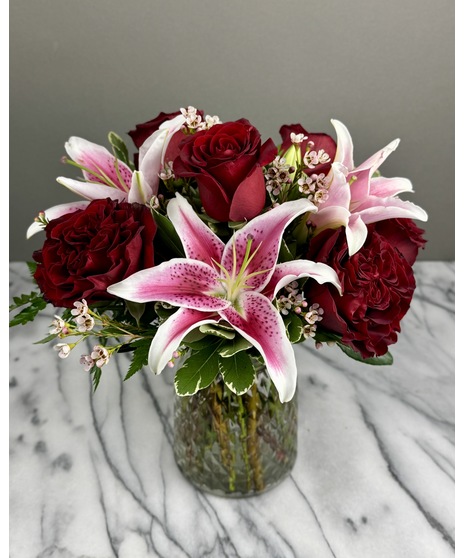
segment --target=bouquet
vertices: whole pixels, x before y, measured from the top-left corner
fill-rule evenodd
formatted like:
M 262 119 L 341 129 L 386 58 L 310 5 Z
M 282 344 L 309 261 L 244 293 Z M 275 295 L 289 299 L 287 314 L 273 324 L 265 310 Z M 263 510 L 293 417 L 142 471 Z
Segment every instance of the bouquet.
M 182 397 L 208 387 L 220 373 L 231 392 L 244 395 L 254 383 L 255 361 L 262 362 L 283 403 L 293 398 L 298 374 L 292 344 L 311 341 L 319 348 L 326 344 L 336 345 L 350 357 L 373 365 L 393 362 L 387 347 L 396 342 L 401 320 L 409 307 L 416 286 L 412 266 L 425 241 L 414 220 L 427 221 L 424 210 L 398 196 L 413 189 L 407 178 L 384 178 L 378 169 L 399 144 L 397 139 L 359 165 L 354 162 L 352 138 L 343 122 L 331 120 L 336 136 L 306 131 L 299 123 L 280 127 L 281 144 L 262 140 L 260 133 L 246 118 L 226 123 L 190 106 L 173 113 L 162 113 L 128 133 L 136 148 L 132 156 L 124 140 L 112 131 L 108 136 L 110 150 L 75 136 L 65 142 L 65 160 L 81 177 L 60 177 L 56 180 L 82 199 L 40 211 L 26 235 L 45 234 L 43 245 L 28 264 L 38 289 L 15 298 L 9 310 L 17 311 L 9 325 L 25 324 L 50 304 L 57 310 L 48 334 L 40 343 L 52 342 L 61 359 L 77 352 L 96 389 L 106 364 L 120 352 L 132 354 L 125 380 L 147 365 L 156 374 L 180 361 L 175 377 L 175 390 Z

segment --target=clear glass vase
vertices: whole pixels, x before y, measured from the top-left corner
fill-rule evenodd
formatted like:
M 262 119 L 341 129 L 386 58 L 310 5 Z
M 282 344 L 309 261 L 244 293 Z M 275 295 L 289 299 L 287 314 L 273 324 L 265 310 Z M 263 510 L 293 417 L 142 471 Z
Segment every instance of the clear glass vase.
M 217 495 L 233 497 L 244 497 L 264 492 L 281 482 L 292 470 L 297 454 L 297 393 L 289 403 L 282 404 L 263 364 L 256 362 L 256 381 L 247 393 L 240 396 L 233 393 L 224 383 L 220 374 L 210 386 L 192 396 L 175 396 L 174 415 L 174 455 L 178 466 L 186 478 L 197 488 Z

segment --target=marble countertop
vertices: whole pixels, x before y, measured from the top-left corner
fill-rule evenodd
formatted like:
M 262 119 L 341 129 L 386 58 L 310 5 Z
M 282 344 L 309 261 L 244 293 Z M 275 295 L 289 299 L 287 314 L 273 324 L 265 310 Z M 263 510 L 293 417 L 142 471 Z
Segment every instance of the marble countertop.
M 173 386 L 170 372 L 157 377 L 144 370 L 123 384 L 128 362 L 123 354 L 104 368 L 101 381 L 95 394 L 76 353 L 63 362 L 49 345 L 32 344 L 47 334 L 53 309 L 31 324 L 10 329 L 10 558 L 198 558 L 203 557 L 278 558 L 445 558 L 454 556 L 454 415 L 454 263 L 442 262 L 418 262 L 415 268 L 418 285 L 410 311 L 404 319 L 398 343 L 391 348 L 395 364 L 390 367 L 373 367 L 350 360 L 336 346 L 315 350 L 312 343 L 295 346 L 299 372 L 299 453 L 292 475 L 273 490 L 258 497 L 232 500 L 200 493 L 186 481 L 176 467 L 171 447 Z M 32 290 L 27 269 L 24 263 L 11 263 L 10 268 L 10 296 Z

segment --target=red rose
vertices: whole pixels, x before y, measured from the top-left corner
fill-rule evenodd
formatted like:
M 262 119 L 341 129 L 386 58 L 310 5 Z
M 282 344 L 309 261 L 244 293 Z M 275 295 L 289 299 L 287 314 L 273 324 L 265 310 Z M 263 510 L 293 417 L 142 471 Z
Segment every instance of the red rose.
M 365 358 L 386 353 L 389 345 L 396 342 L 401 320 L 409 308 L 416 285 L 412 268 L 420 247 L 424 246 L 423 231 L 416 226 L 411 219 L 389 219 L 368 226 L 368 237 L 363 247 L 352 257 L 348 257 L 347 246 L 344 227 L 336 230 L 327 229 L 312 239 L 307 256 L 311 260 L 328 264 L 335 269 L 343 287 L 342 297 L 333 286 L 313 284 L 306 294 L 309 303 L 318 303 L 324 310 L 321 326 L 326 331 L 342 335 L 342 342 L 349 345 Z
M 271 162 L 277 154 L 277 149 L 271 138 L 262 145 L 259 131 L 244 119 L 234 122 L 218 124 L 207 130 L 199 131 L 183 140 L 179 145 L 180 155 L 174 162 L 174 172 L 176 177 L 194 177 L 197 183 L 201 201 L 207 214 L 218 221 L 233 221 L 250 220 L 261 212 L 265 204 L 266 194 L 263 166 Z
M 328 155 L 330 160 L 326 163 L 322 164 L 316 164 L 314 168 L 306 170 L 305 172 L 319 174 L 321 173 L 328 174 L 336 153 L 336 143 L 331 136 L 323 133 L 309 133 L 299 124 L 294 124 L 290 125 L 283 125 L 280 129 L 280 134 L 283 140 L 280 149 L 280 153 L 283 154 L 292 146 L 291 133 L 302 134 L 308 138 L 301 142 L 300 145 L 302 157 L 304 157 L 308 143 L 312 141 L 311 151 L 315 151 L 317 154 L 321 149 Z
M 160 112 L 158 116 L 153 119 L 141 124 L 137 124 L 134 130 L 129 131 L 128 134 L 132 139 L 137 149 L 139 149 L 142 145 L 152 134 L 158 130 L 161 124 L 176 117 L 182 113 L 179 109 L 178 111 L 170 113 Z M 171 138 L 165 157 L 165 161 L 172 162 L 179 153 L 178 146 L 180 142 L 185 136 L 181 129 Z M 134 156 L 134 161 L 137 168 L 138 166 L 138 152 Z M 197 114 L 203 118 L 204 111 L 200 110 L 197 110 Z
M 45 298 L 56 307 L 72 307 L 75 301 L 85 298 L 88 303 L 115 298 L 106 291 L 109 285 L 118 282 L 139 270 L 154 266 L 154 241 L 156 226 L 149 209 L 142 205 L 115 201 L 108 198 L 93 201 L 85 208 L 50 221 L 45 228 L 46 238 L 42 249 L 34 252 L 33 257 L 38 264 L 34 276 Z

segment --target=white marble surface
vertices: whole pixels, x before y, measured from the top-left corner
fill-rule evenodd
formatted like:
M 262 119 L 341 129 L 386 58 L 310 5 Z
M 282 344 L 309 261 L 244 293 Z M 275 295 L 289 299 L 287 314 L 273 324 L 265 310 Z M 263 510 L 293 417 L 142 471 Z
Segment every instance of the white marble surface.
M 127 361 L 124 356 L 105 367 L 100 386 L 94 395 L 76 354 L 61 362 L 49 345 L 32 345 L 48 333 L 49 316 L 10 330 L 10 558 L 146 558 L 209 557 L 274 558 L 446 558 L 454 556 L 454 264 L 441 262 L 420 262 L 415 265 L 418 287 L 398 343 L 391 349 L 396 363 L 391 367 L 372 367 L 352 361 L 334 347 L 316 351 L 311 345 L 295 347 L 299 366 L 299 454 L 293 474 L 271 492 L 250 499 L 230 500 L 199 493 L 184 480 L 174 462 L 172 450 L 172 383 L 170 373 L 156 377 L 144 371 L 123 384 Z M 11 264 L 11 296 L 25 292 L 30 287 L 25 264 Z

